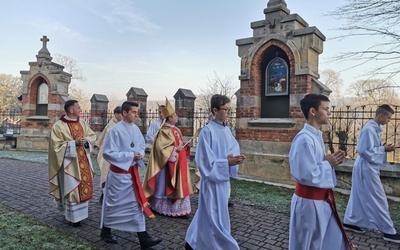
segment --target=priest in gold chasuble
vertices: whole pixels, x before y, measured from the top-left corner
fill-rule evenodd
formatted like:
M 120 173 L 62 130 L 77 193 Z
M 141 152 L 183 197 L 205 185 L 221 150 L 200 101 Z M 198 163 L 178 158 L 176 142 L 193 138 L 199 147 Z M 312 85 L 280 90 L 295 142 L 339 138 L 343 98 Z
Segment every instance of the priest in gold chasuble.
M 78 101 L 74 100 L 68 100 L 64 107 L 66 114 L 61 117 L 52 127 L 49 140 L 48 161 L 50 189 L 50 194 L 54 197 L 60 211 L 62 211 L 67 221 L 71 222 L 73 226 L 80 226 L 80 222 L 88 217 L 88 210 L 89 200 L 93 198 L 93 170 L 90 155 L 96 136 L 87 123 L 79 118 L 81 111 Z

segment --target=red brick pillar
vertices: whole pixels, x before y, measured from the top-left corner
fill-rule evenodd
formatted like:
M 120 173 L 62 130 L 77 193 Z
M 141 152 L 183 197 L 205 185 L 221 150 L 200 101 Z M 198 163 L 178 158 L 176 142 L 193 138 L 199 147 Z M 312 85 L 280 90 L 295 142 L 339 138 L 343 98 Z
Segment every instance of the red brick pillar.
M 179 117 L 179 121 L 177 125 L 181 131 L 184 137 L 185 136 L 192 136 L 193 134 L 193 119 L 192 119 L 194 111 L 194 104 L 196 97 L 191 90 L 185 89 L 180 88 L 174 96 L 175 100 L 175 111 L 176 113 Z
M 97 131 L 101 132 L 107 124 L 107 118 L 108 104 L 109 100 L 108 100 L 107 96 L 99 94 L 93 94 L 93 95 L 90 101 L 91 101 L 91 110 L 90 125 L 91 129 L 96 132 Z
M 142 88 L 138 88 L 132 87 L 128 92 L 126 95 L 127 97 L 127 101 L 131 101 L 135 102 L 139 104 L 139 113 L 140 119 L 136 123 L 140 129 L 142 133 L 142 134 L 146 134 L 147 130 L 147 112 L 146 114 L 147 106 L 147 99 L 148 95 L 147 94 Z

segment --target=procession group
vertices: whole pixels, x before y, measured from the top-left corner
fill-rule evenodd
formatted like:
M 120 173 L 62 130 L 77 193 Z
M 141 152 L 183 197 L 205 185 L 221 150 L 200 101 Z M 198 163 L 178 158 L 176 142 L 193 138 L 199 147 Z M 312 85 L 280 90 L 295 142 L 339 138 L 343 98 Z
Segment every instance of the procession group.
M 67 100 L 64 106 L 65 114 L 52 127 L 49 142 L 49 172 L 50 192 L 67 221 L 74 227 L 79 227 L 82 220 L 88 218 L 89 200 L 93 198 L 93 170 L 90 156 L 95 146 L 100 147 L 97 159 L 101 171 L 102 209 L 99 224 L 101 229 L 100 238 L 109 243 L 117 243 L 117 237 L 112 233 L 112 229 L 137 233 L 141 249 L 150 249 L 162 241 L 149 235 L 146 230 L 145 217 L 154 218 L 156 214 L 177 218 L 187 218 L 191 212 L 190 195 L 198 188 L 198 208 L 186 232 L 184 248 L 200 250 L 239 250 L 238 242 L 232 237 L 228 205 L 230 193 L 230 178 L 237 178 L 239 165 L 247 158 L 240 153 L 239 144 L 225 123 L 231 112 L 230 98 L 217 94 L 212 96 L 210 105 L 212 118 L 201 130 L 198 136 L 195 159 L 200 181 L 194 187 L 190 175 L 188 159 L 192 142 L 185 140 L 177 125 L 179 117 L 167 99 L 164 105 L 159 106 L 159 119 L 151 124 L 145 137 L 135 123 L 139 116 L 139 103 L 127 101 L 114 109 L 114 116 L 97 139 L 89 125 L 79 118 L 81 111 L 78 100 Z M 308 94 L 299 102 L 306 121 L 304 128 L 294 137 L 289 154 L 290 170 L 297 184 L 292 198 L 289 231 L 289 249 L 356 249 L 345 231 L 364 233 L 366 228 L 383 232 L 383 240 L 400 243 L 400 236 L 396 231 L 390 216 L 387 199 L 379 177 L 379 171 L 386 161 L 386 153 L 394 151 L 396 146 L 381 142 L 382 126 L 387 124 L 394 112 L 390 106 L 385 104 L 378 107 L 375 116 L 361 130 L 357 147 L 358 156 L 353 169 L 351 192 L 343 223 L 337 212 L 332 188 L 336 185 L 335 167 L 344 162 L 346 157 L 345 152 L 339 150 L 331 154 L 326 154 L 321 127 L 329 122 L 329 99 L 324 95 Z M 143 162 L 147 142 L 152 145 L 148 162 Z M 145 175 L 142 181 L 138 169 L 145 169 Z

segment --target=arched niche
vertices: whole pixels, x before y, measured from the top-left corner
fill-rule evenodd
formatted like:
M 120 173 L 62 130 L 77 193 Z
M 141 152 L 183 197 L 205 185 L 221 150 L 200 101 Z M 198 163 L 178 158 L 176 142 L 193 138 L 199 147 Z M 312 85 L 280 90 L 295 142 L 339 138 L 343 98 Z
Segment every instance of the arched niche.
M 44 80 L 42 82 L 38 84 L 37 88 L 36 105 L 36 115 L 43 116 L 47 116 L 48 106 L 49 92 L 49 88 L 47 84 Z
M 290 112 L 289 104 L 290 96 L 290 63 L 287 54 L 279 47 L 274 45 L 267 48 L 264 53 L 262 61 L 260 65 L 261 79 L 261 118 L 289 118 Z

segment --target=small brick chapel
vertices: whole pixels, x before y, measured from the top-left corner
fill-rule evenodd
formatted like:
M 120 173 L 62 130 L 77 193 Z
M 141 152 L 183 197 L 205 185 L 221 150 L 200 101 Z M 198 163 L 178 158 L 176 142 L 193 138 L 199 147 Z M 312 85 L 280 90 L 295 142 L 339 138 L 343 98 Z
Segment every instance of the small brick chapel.
M 241 168 L 241 174 L 267 181 L 278 183 L 293 184 L 288 163 L 288 154 L 293 137 L 301 130 L 305 121 L 300 109 L 299 101 L 308 93 L 318 93 L 328 95 L 331 91 L 318 81 L 319 77 L 318 70 L 319 56 L 323 51 L 323 44 L 325 37 L 316 27 L 310 26 L 298 13 L 291 14 L 284 0 L 270 0 L 264 10 L 264 19 L 250 23 L 254 36 L 236 40 L 238 48 L 238 54 L 241 59 L 240 79 L 240 89 L 238 94 L 236 130 L 236 137 L 241 145 L 241 150 L 247 157 L 246 161 Z

